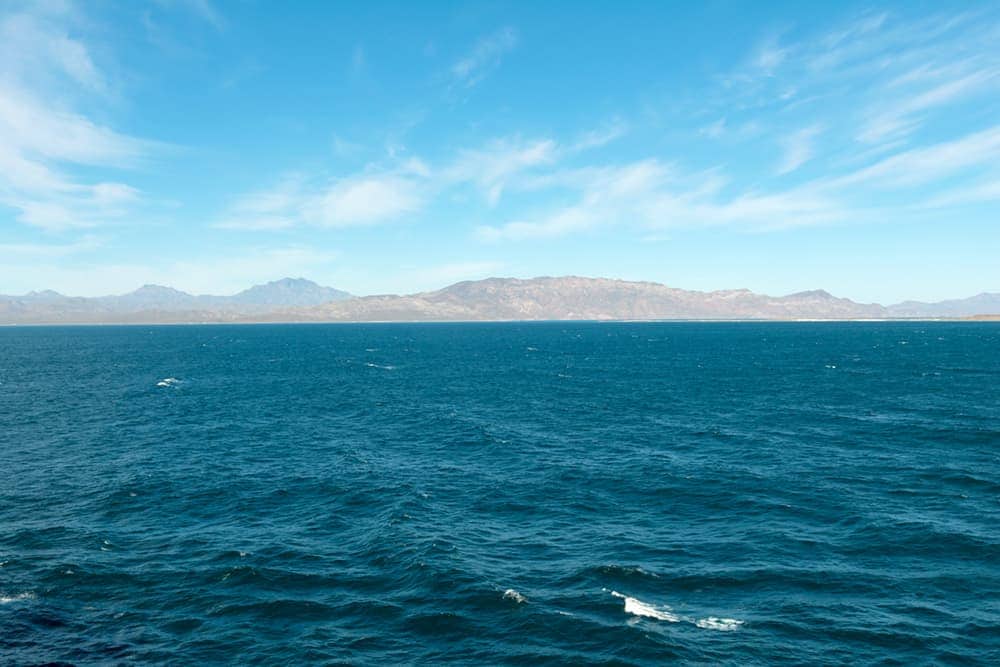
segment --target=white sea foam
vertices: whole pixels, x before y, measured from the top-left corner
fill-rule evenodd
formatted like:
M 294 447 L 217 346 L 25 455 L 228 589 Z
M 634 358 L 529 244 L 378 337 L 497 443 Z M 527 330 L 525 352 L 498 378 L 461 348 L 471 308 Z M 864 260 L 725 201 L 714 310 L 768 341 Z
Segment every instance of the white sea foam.
M 519 604 L 527 602 L 527 599 L 521 594 L 517 591 L 513 589 L 507 589 L 503 594 L 503 598 L 507 600 L 511 600 Z
M 161 380 L 157 382 L 156 386 L 161 387 L 174 387 L 178 386 L 181 382 L 178 378 L 169 377 Z
M 627 596 L 616 591 L 611 591 L 611 595 L 620 598 L 624 600 L 624 611 L 633 615 L 671 622 L 678 622 L 682 619 L 671 612 L 669 607 L 656 607 L 635 598 Z
M 16 595 L 0 595 L 0 604 L 7 604 L 21 601 L 25 601 L 35 599 L 35 594 L 30 592 L 24 592 Z
M 383 365 L 367 362 L 364 364 L 368 367 L 377 368 L 385 370 L 394 370 L 396 367 L 392 365 Z
M 735 631 L 743 624 L 743 620 L 713 617 L 709 617 L 702 619 L 695 620 L 695 625 L 700 628 L 722 631 Z
M 721 631 L 736 631 L 743 625 L 744 621 L 736 619 L 711 616 L 699 619 L 679 615 L 673 612 L 669 606 L 661 605 L 653 605 L 612 590 L 610 595 L 624 600 L 624 611 L 632 615 L 675 623 L 680 622 L 690 623 L 700 628 Z

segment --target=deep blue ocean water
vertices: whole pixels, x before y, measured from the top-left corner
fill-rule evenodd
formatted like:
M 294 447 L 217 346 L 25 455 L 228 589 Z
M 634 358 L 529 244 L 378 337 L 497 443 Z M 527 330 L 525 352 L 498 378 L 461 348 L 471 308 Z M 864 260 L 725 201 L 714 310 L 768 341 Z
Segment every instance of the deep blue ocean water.
M 1000 664 L 1000 325 L 985 323 L 526 323 L 496 324 L 56 327 L 0 328 L 0 664 L 318 664 L 927 664 Z

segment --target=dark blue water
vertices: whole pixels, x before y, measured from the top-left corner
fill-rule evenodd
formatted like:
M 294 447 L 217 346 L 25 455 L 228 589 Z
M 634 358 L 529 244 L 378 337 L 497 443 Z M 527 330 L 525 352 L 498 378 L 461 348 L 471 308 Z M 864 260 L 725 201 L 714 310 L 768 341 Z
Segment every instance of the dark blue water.
M 0 663 L 345 664 L 884 664 L 1000 664 L 1000 325 L 984 323 L 722 324 L 676 323 L 541 323 L 523 324 L 6 328 L 0 335 Z

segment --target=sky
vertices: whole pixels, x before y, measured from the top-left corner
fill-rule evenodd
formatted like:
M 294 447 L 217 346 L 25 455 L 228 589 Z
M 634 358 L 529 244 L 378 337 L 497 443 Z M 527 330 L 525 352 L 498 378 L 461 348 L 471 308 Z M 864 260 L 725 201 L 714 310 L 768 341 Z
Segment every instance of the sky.
M 687 289 L 747 288 L 775 295 L 820 288 L 860 301 L 938 300 L 1000 290 L 1000 5 L 992 2 L 701 2 L 266 2 L 262 0 L 36 1 L 0 0 L 0 294 L 46 289 L 84 296 L 126 292 L 151 282 L 198 293 L 228 294 L 282 276 L 303 277 L 357 294 L 409 293 L 490 276 L 576 275 L 653 281 Z

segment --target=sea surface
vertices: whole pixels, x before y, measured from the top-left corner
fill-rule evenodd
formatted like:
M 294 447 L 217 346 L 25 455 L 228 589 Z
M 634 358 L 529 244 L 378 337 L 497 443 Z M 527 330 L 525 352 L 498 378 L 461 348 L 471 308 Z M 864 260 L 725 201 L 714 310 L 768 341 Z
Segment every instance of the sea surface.
M 0 328 L 0 664 L 242 664 L 825 665 L 1000 664 L 1000 323 L 508 323 L 430 324 L 69 327 Z

